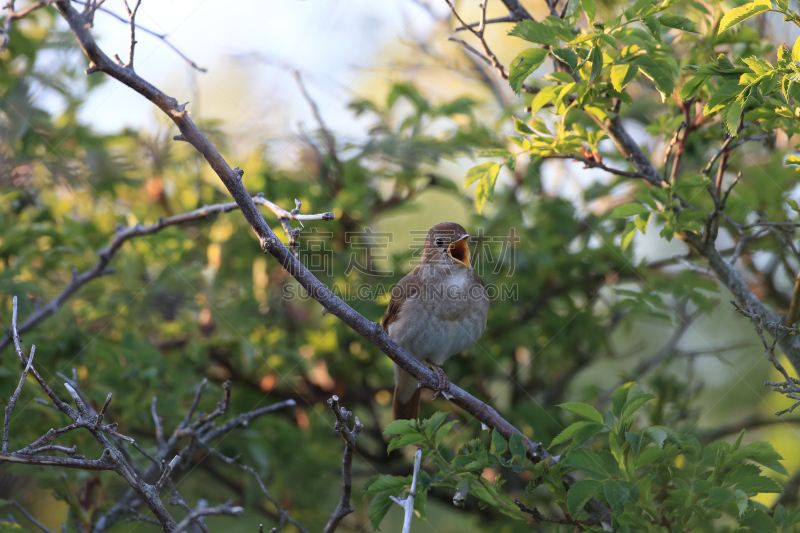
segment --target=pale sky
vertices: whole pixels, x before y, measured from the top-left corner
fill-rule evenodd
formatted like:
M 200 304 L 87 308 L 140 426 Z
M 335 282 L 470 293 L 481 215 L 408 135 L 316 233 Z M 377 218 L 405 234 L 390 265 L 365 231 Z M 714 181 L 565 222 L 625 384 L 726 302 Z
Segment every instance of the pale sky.
M 433 23 L 424 6 L 411 0 L 299 0 L 226 2 L 222 0 L 143 0 L 136 22 L 152 30 L 169 34 L 171 42 L 199 65 L 208 69 L 207 73 L 196 72 L 172 50 L 158 39 L 139 30 L 134 64 L 136 72 L 180 101 L 192 100 L 188 108 L 195 115 L 224 117 L 226 124 L 252 136 L 255 144 L 297 128 L 299 122 L 313 125 L 308 107 L 298 94 L 295 80 L 284 67 L 296 68 L 304 72 L 308 89 L 334 130 L 346 132 L 353 127 L 352 116 L 345 106 L 364 87 L 371 70 L 381 65 L 390 50 L 397 50 L 404 35 L 426 33 Z M 151 104 L 119 83 L 109 82 L 93 93 L 82 109 L 82 116 L 102 131 L 118 131 L 122 126 L 153 127 L 157 113 Z M 97 13 L 93 33 L 107 53 L 127 58 L 129 35 L 127 26 L 104 13 Z M 104 6 L 120 14 L 125 13 L 121 0 L 108 0 Z M 433 4 L 437 11 L 447 7 L 443 2 L 422 0 Z

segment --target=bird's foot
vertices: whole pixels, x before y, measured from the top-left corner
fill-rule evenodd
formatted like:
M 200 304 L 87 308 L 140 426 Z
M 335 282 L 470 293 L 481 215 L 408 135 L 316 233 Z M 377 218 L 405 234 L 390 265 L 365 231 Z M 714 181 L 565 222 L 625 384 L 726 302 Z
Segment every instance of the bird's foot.
M 440 393 L 446 398 L 449 399 L 453 396 L 449 394 L 450 382 L 442 369 L 437 365 L 428 359 L 427 362 L 436 374 L 437 378 L 437 384 L 435 389 L 433 399 L 437 399 Z

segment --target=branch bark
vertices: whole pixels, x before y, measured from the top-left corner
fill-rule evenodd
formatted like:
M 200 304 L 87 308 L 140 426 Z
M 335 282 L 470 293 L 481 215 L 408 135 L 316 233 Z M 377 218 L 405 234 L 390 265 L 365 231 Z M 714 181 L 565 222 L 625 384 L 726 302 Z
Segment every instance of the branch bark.
M 83 16 L 73 8 L 68 0 L 57 0 L 56 5 L 68 24 L 90 62 L 87 73 L 102 72 L 131 88 L 149 100 L 174 122 L 181 132 L 181 140 L 188 142 L 200 152 L 231 194 L 256 235 L 263 251 L 273 256 L 298 282 L 308 294 L 355 331 L 378 348 L 403 369 L 416 378 L 423 387 L 435 389 L 438 381 L 435 373 L 410 355 L 385 333 L 379 323 L 368 320 L 343 301 L 308 271 L 290 251 L 279 241 L 257 209 L 254 201 L 241 182 L 241 175 L 231 167 L 220 153 L 192 121 L 183 105 L 133 72 L 118 65 L 101 50 L 88 30 Z M 533 442 L 497 413 L 495 409 L 474 397 L 456 385 L 450 384 L 451 401 L 474 416 L 490 428 L 496 428 L 501 435 L 508 439 L 512 434 L 522 435 L 528 456 L 535 462 L 551 457 L 541 444 Z M 610 522 L 610 512 L 596 499 L 587 504 L 587 509 L 594 520 Z

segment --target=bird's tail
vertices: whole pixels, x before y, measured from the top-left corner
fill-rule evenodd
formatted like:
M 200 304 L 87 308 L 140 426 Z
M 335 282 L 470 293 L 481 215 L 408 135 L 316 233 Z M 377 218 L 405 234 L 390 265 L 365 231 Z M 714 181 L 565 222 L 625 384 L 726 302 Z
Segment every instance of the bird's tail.
M 420 397 L 421 390 L 418 386 L 417 380 L 412 376 L 397 366 L 395 364 L 395 386 L 393 402 L 393 415 L 395 420 L 400 419 L 416 419 L 419 411 Z

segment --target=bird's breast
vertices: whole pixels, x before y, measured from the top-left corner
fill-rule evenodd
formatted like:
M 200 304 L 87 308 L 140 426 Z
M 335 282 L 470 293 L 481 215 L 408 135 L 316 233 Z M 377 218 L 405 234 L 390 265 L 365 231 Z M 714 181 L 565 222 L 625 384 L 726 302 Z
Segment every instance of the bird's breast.
M 440 365 L 446 358 L 469 348 L 479 340 L 485 329 L 489 306 L 489 302 L 482 284 L 473 282 L 468 271 L 462 276 L 455 274 L 443 280 L 422 284 L 417 294 L 404 302 L 397 319 L 388 328 L 388 334 L 410 353 L 420 360 L 429 360 Z

